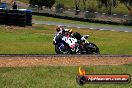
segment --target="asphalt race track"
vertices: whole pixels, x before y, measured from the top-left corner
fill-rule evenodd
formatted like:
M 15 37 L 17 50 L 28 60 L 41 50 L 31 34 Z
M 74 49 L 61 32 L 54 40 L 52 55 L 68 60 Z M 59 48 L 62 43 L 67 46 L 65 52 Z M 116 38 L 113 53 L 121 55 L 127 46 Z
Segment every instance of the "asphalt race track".
M 76 24 L 60 23 L 58 22 L 42 21 L 37 21 L 33 20 L 33 23 L 36 24 L 43 24 L 50 25 L 54 25 L 58 26 L 59 25 L 63 25 L 69 27 L 82 28 L 88 28 L 92 30 L 96 30 L 94 29 L 99 30 L 104 30 L 117 31 L 130 32 L 132 32 L 132 28 L 124 27 L 126 26 L 121 27 L 119 26 L 120 27 L 107 26 L 103 25 L 105 26 L 100 26 L 94 25 L 96 26 L 90 25 Z

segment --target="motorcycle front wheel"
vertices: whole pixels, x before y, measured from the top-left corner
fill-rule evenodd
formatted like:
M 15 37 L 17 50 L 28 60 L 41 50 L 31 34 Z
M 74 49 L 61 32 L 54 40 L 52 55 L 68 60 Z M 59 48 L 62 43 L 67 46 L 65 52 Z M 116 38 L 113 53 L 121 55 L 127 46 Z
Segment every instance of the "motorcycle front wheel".
M 55 44 L 55 50 L 57 54 L 70 54 L 70 50 L 68 46 L 66 45 L 61 44 L 57 44 L 56 46 Z

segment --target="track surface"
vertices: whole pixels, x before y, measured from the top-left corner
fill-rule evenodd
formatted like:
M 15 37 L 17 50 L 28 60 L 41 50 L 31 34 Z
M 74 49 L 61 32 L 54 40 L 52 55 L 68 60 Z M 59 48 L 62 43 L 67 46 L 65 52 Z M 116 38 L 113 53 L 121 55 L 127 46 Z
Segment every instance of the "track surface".
M 128 64 L 132 64 L 132 56 L 130 55 L 96 55 L 98 56 L 94 55 L 90 56 L 91 55 L 0 55 L 0 67 L 24 67 L 39 66 L 43 65 L 46 66 L 80 66 L 84 65 L 88 66 L 99 65 L 117 65 Z
M 55 54 L 0 54 L 0 57 L 132 57 L 132 55 L 61 55 L 57 54 L 59 55 Z

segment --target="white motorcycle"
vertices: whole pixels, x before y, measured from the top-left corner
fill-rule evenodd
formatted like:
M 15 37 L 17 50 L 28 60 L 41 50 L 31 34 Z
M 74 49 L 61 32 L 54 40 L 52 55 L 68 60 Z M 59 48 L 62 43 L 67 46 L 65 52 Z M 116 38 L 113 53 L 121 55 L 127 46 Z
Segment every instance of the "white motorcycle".
M 58 35 L 55 35 L 53 41 L 54 46 L 55 44 L 55 50 L 57 54 L 100 54 L 99 48 L 93 43 L 88 42 L 87 39 L 89 36 L 90 35 L 85 35 L 81 36 L 80 34 L 76 32 L 76 33 L 73 34 L 73 36 L 66 34 L 68 35 L 60 35 L 62 34 Z M 79 34 L 79 38 L 78 36 Z

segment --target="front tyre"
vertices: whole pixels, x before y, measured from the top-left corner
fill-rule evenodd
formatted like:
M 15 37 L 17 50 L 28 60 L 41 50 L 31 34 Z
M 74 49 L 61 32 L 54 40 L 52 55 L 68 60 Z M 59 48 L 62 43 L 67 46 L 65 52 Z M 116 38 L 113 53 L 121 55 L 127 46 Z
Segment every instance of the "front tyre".
M 85 45 L 86 50 L 87 54 L 100 54 L 99 48 L 93 43 L 89 43 Z
M 68 46 L 61 44 L 57 44 L 59 45 L 55 45 L 55 50 L 57 54 L 70 54 L 70 50 Z

